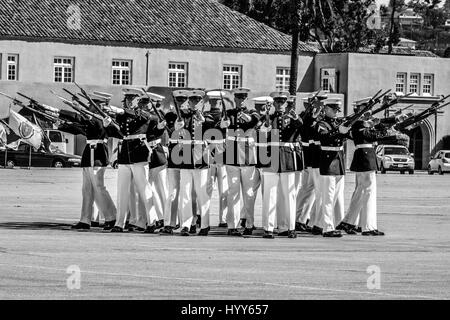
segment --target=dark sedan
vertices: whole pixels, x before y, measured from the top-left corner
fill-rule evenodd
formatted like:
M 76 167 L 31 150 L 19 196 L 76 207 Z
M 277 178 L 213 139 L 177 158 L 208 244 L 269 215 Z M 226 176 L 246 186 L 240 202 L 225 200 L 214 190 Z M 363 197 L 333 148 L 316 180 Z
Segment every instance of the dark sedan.
M 37 151 L 31 147 L 31 167 L 54 167 L 58 168 L 69 167 L 80 167 L 81 161 L 81 157 L 77 155 L 66 154 L 59 152 L 52 153 L 41 149 Z M 26 144 L 20 144 L 17 150 L 8 149 L 6 153 L 7 157 L 5 160 L 5 149 L 0 149 L 0 162 L 1 164 L 11 168 L 16 166 L 21 167 L 28 167 L 29 165 L 30 146 Z

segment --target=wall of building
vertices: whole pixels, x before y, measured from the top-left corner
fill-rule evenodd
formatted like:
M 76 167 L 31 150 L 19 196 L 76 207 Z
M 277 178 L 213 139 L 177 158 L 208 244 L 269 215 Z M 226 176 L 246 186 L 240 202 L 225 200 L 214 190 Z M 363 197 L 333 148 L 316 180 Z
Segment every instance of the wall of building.
M 315 63 L 315 84 L 320 85 L 320 69 L 326 67 L 334 67 L 340 71 L 340 82 L 339 93 L 343 93 L 346 97 L 346 115 L 352 112 L 352 102 L 359 99 L 374 95 L 379 89 L 390 90 L 395 93 L 396 76 L 398 72 L 404 72 L 408 74 L 415 73 L 425 74 L 434 74 L 434 96 L 450 94 L 450 64 L 448 59 L 410 56 L 403 56 L 349 53 L 340 54 L 318 54 Z M 437 116 L 436 141 L 438 144 L 443 136 L 450 134 L 450 112 L 446 110 Z M 422 162 L 426 164 L 429 155 L 435 151 L 435 132 L 434 117 L 429 117 L 430 126 L 422 126 L 423 130 L 430 130 L 429 141 L 424 142 L 423 158 Z M 419 112 L 429 106 L 430 102 L 420 101 L 420 96 L 418 99 L 399 104 L 400 107 L 411 103 L 415 104 L 414 109 Z M 352 142 L 348 143 L 347 162 L 349 166 L 352 159 L 354 147 Z
M 132 86 L 146 86 L 146 66 L 147 62 L 146 53 L 150 52 L 148 70 L 149 68 L 148 86 L 168 86 L 168 62 L 188 62 L 188 80 L 187 87 L 214 88 L 222 87 L 222 65 L 227 64 L 242 65 L 242 86 L 252 89 L 254 95 L 266 94 L 276 89 L 276 67 L 290 67 L 290 54 L 270 54 L 243 52 L 200 51 L 176 49 L 117 47 L 43 42 L 31 42 L 2 40 L 0 44 L 0 54 L 2 54 L 2 67 L 0 81 L 0 89 L 9 93 L 14 93 L 19 90 L 26 92 L 48 103 L 58 104 L 58 100 L 49 94 L 50 89 L 59 91 L 63 88 L 76 88 L 71 84 L 54 83 L 53 58 L 57 56 L 75 57 L 75 81 L 81 85 L 86 85 L 89 89 L 106 91 L 114 95 L 112 104 L 119 104 L 122 98 L 121 91 L 122 86 L 112 86 L 112 59 L 124 59 L 133 61 L 132 78 Z M 6 81 L 6 56 L 8 54 L 19 54 L 19 81 Z M 311 67 L 314 58 L 312 54 L 300 54 L 299 61 L 298 80 L 307 77 L 313 78 L 313 71 Z M 310 90 L 307 83 L 302 83 L 303 90 Z

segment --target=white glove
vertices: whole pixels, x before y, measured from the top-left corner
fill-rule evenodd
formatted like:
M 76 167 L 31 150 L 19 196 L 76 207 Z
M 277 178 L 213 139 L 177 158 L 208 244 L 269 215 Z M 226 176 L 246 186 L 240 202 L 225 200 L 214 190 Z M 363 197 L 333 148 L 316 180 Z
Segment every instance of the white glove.
M 161 130 L 165 128 L 167 124 L 167 123 L 164 119 L 164 121 L 159 122 L 157 126 L 158 130 Z
M 179 130 L 183 128 L 184 128 L 185 123 L 183 122 L 185 121 L 176 121 L 174 126 L 175 128 L 175 130 Z
M 220 123 L 220 127 L 223 129 L 228 128 L 230 126 L 231 122 L 230 120 L 222 120 Z
M 104 118 L 102 122 L 103 122 L 103 126 L 106 127 L 108 127 L 112 122 L 112 121 L 111 117 L 108 117 Z
M 245 122 L 250 122 L 251 120 L 251 116 L 247 114 L 246 114 L 243 112 L 242 111 L 239 115 L 239 119 L 243 120 Z
M 266 133 L 271 131 L 272 127 L 272 126 L 267 127 L 265 123 L 261 126 L 260 131 Z
M 350 128 L 351 127 L 346 127 L 342 125 L 339 127 L 339 132 L 342 134 L 347 134 L 349 132 Z

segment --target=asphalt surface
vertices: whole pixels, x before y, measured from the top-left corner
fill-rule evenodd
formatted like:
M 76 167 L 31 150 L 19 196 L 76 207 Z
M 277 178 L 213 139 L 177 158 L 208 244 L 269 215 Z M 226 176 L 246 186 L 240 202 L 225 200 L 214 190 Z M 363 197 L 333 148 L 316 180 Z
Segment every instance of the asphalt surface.
M 136 233 L 113 234 L 96 229 L 86 232 L 71 231 L 70 225 L 78 221 L 81 199 L 81 173 L 79 169 L 0 169 L 0 299 L 296 299 L 450 299 L 450 187 L 450 175 L 432 176 L 419 172 L 412 176 L 393 173 L 378 176 L 378 195 L 379 229 L 387 233 L 385 237 L 346 236 L 337 240 L 302 234 L 296 239 L 278 238 L 273 240 L 261 239 L 261 229 L 252 238 L 231 238 L 226 236 L 226 229 L 213 228 L 210 237 L 159 236 Z M 116 171 L 111 169 L 106 173 L 106 182 L 114 200 L 116 197 Z M 213 195 L 211 223 L 215 227 L 218 222 L 218 203 L 216 190 Z M 346 177 L 346 209 L 354 186 L 354 176 L 350 173 Z M 256 226 L 261 226 L 261 200 L 259 194 L 256 209 Z M 368 274 L 368 269 L 380 271 Z

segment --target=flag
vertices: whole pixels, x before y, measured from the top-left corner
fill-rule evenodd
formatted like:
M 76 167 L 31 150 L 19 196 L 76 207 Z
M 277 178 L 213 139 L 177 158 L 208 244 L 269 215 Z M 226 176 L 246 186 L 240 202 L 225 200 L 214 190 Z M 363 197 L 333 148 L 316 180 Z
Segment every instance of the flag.
M 6 146 L 5 145 L 7 142 L 7 133 L 5 127 L 0 122 L 0 147 Z
M 10 115 L 10 111 L 11 105 L 0 104 L 0 119 L 5 119 L 9 117 Z
M 22 141 L 32 146 L 36 149 L 39 149 L 42 143 L 43 137 L 43 130 L 37 125 L 33 124 L 24 117 L 16 112 L 12 110 L 10 112 L 10 116 L 8 120 L 8 125 L 13 132 L 20 137 Z

